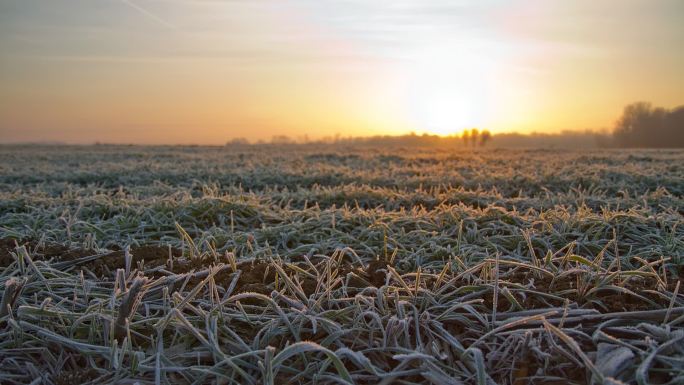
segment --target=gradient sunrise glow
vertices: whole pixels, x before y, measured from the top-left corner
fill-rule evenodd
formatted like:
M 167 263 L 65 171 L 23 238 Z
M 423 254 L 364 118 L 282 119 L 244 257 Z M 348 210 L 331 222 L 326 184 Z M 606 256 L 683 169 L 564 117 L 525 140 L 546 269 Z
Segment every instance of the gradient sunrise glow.
M 273 135 L 303 136 L 403 134 L 411 131 L 448 135 L 469 127 L 487 128 L 494 132 L 575 130 L 610 127 L 625 105 L 643 99 L 668 108 L 684 102 L 684 1 L 443 1 L 308 1 L 266 0 L 244 1 L 198 0 L 0 0 L 0 133 L 2 142 L 33 141 L 220 144 L 234 137 L 269 140 Z

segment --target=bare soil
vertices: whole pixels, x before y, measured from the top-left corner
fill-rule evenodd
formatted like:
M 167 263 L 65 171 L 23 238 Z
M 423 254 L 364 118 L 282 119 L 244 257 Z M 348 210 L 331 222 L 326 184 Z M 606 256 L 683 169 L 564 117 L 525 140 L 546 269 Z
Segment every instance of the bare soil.
M 0 267 L 6 267 L 15 261 L 13 254 L 18 246 L 26 246 L 34 260 L 45 260 L 54 259 L 61 262 L 77 260 L 84 257 L 96 255 L 98 251 L 81 248 L 71 248 L 58 244 L 41 244 L 33 240 L 17 240 L 10 238 L 2 238 L 0 242 Z M 125 268 L 125 256 L 124 251 L 120 250 L 112 250 L 96 259 L 79 264 L 102 278 L 111 278 L 118 268 Z M 130 251 L 132 258 L 132 267 L 136 266 L 138 262 L 144 261 L 145 267 L 150 268 L 157 267 L 165 264 L 169 256 L 169 247 L 149 245 L 131 247 Z M 171 253 L 174 258 L 179 258 L 183 255 L 180 249 L 171 248 Z
M 654 308 L 651 304 L 635 296 L 606 290 L 594 297 L 600 301 L 593 301 L 581 295 L 582 275 L 569 275 L 560 279 L 518 268 L 503 273 L 500 278 L 500 287 L 507 286 L 514 291 L 522 285 L 532 291 L 543 293 L 565 293 L 561 296 L 577 303 L 582 307 L 595 309 L 604 312 L 614 312 L 648 310 Z M 0 241 L 0 267 L 5 267 L 16 261 L 12 254 L 17 246 L 26 246 L 35 260 L 45 260 L 54 259 L 61 262 L 77 260 L 84 257 L 95 255 L 96 251 L 82 248 L 72 248 L 57 244 L 40 244 L 33 240 L 18 240 L 3 237 Z M 267 261 L 240 262 L 237 267 L 242 271 L 234 289 L 234 293 L 253 292 L 268 295 L 275 289 L 276 271 Z M 368 287 L 380 287 L 385 284 L 387 265 L 385 261 L 373 260 L 364 269 L 347 264 L 338 267 L 338 276 L 345 278 L 350 275 L 348 288 L 362 289 Z M 105 280 L 113 278 L 116 270 L 125 267 L 124 251 L 117 247 L 112 247 L 120 250 L 113 250 L 91 261 L 80 263 L 79 266 L 86 268 L 97 276 Z M 169 247 L 156 245 L 131 246 L 132 268 L 136 268 L 139 262 L 144 261 L 144 270 L 149 270 L 166 265 L 169 257 Z M 174 261 L 173 268 L 165 267 L 166 270 L 179 274 L 201 269 L 217 261 L 204 259 L 187 260 L 180 249 L 170 248 Z M 652 300 L 662 306 L 668 306 L 663 300 L 643 291 L 648 289 L 655 290 L 656 280 L 637 277 L 627 281 L 623 287 L 635 293 Z M 537 295 L 530 294 L 522 298 L 517 297 L 522 308 L 529 309 L 563 305 L 563 301 Z M 228 288 L 234 277 L 234 272 L 229 268 L 215 275 L 215 283 Z M 319 285 L 318 281 L 310 277 L 305 277 L 299 282 L 306 296 L 314 294 Z M 497 311 L 504 312 L 510 308 L 511 304 L 507 298 L 499 293 L 497 300 Z M 493 308 L 494 292 L 491 290 L 483 293 L 483 306 Z M 455 283 L 456 287 L 472 285 L 472 281 L 466 277 Z M 673 276 L 667 286 L 674 285 L 683 273 L 681 268 L 678 276 Z M 164 275 L 156 271 L 147 271 L 148 275 L 155 278 Z M 294 258 L 294 262 L 305 268 L 305 264 Z M 424 282 L 430 286 L 430 278 Z M 317 265 L 322 266 L 323 261 L 318 261 Z

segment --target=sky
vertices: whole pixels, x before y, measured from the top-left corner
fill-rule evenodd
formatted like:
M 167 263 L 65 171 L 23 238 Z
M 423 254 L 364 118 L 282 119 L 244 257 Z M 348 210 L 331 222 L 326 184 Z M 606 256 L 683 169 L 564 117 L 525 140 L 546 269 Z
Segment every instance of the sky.
M 480 0 L 55 0 L 0 0 L 0 142 L 28 141 L 222 144 L 233 138 L 267 140 L 276 135 L 314 139 L 338 134 L 344 136 L 395 135 L 410 132 L 449 135 L 470 127 L 486 128 L 494 132 L 543 132 L 611 128 L 626 104 L 642 100 L 668 108 L 684 104 L 684 0 L 550 0 L 528 1 Z

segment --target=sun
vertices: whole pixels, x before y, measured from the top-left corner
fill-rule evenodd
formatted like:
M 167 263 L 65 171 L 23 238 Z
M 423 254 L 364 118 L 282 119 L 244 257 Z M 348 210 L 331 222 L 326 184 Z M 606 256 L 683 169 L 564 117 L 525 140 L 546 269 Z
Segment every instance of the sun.
M 460 132 L 465 128 L 478 126 L 477 111 L 477 106 L 469 96 L 455 91 L 447 91 L 441 92 L 437 90 L 431 90 L 428 92 L 423 93 L 423 97 L 420 102 L 416 105 L 414 113 L 416 118 L 416 123 L 420 125 L 421 129 L 429 133 L 445 136 Z
M 437 46 L 420 51 L 411 58 L 405 69 L 409 82 L 409 103 L 408 110 L 412 124 L 416 127 L 417 131 L 445 136 L 459 133 L 466 128 L 486 126 L 491 102 L 489 91 L 491 82 L 494 75 L 489 61 L 480 56 L 462 49 L 457 52 L 443 46 Z

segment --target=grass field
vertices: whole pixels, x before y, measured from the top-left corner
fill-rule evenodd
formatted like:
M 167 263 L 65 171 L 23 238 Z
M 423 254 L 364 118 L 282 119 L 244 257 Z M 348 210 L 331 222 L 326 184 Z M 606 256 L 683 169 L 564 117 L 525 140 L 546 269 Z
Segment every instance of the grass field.
M 268 145 L 237 147 L 149 147 L 127 146 L 60 147 L 0 146 L 0 384 L 152 383 L 161 384 L 333 384 L 684 384 L 684 296 L 679 282 L 684 276 L 684 151 L 630 151 L 494 150 L 382 149 Z

